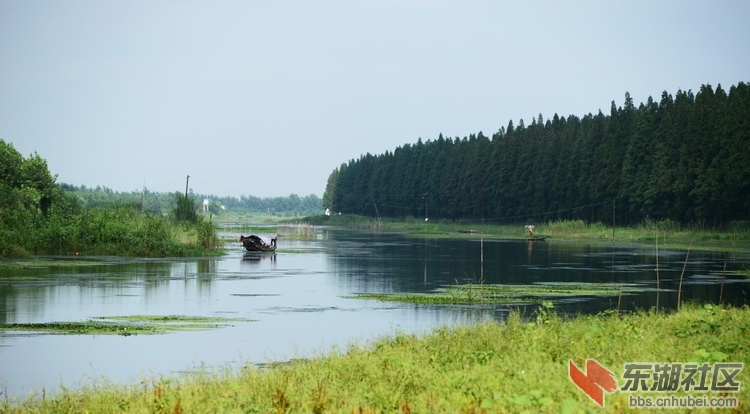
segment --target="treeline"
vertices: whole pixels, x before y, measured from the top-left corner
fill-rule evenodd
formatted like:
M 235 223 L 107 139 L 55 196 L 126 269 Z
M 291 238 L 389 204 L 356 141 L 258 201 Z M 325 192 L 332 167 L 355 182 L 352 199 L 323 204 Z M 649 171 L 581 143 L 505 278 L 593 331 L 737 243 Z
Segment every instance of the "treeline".
M 302 197 L 295 194 L 284 197 L 281 196 L 277 197 L 262 198 L 253 196 L 230 197 L 208 195 L 201 198 L 211 200 L 211 204 L 216 203 L 225 206 L 227 211 L 241 211 L 262 213 L 280 216 L 295 216 L 318 215 L 323 213 L 323 206 L 322 199 L 314 194 Z
M 57 176 L 50 173 L 46 161 L 35 153 L 26 159 L 11 145 L 0 138 L 0 257 L 23 257 L 32 254 L 153 256 L 189 256 L 210 254 L 218 248 L 217 234 L 210 222 L 196 213 L 197 207 L 193 199 L 173 195 L 174 209 L 166 215 L 149 213 L 124 198 L 111 203 L 82 203 L 80 199 L 63 190 L 56 182 Z
M 321 214 L 323 210 L 322 201 L 319 197 L 313 194 L 303 197 L 293 194 L 286 197 L 279 197 L 263 198 L 252 196 L 246 196 L 236 197 L 194 193 L 191 189 L 188 195 L 201 208 L 204 200 L 209 200 L 208 210 L 213 214 L 219 216 L 228 211 L 258 213 L 280 216 L 299 216 Z M 176 202 L 176 195 L 185 193 L 154 192 L 145 188 L 141 191 L 118 192 L 106 187 L 99 186 L 92 188 L 61 183 L 60 187 L 78 201 L 82 206 L 89 207 L 103 206 L 115 204 L 130 204 L 140 206 L 140 208 L 153 214 L 167 214 L 175 208 Z
M 462 139 L 439 136 L 436 140 L 405 145 L 380 155 L 367 154 L 342 165 L 330 174 L 323 198 L 324 205 L 333 211 L 373 216 L 396 217 L 406 216 L 507 222 L 560 220 L 569 219 L 611 223 L 614 217 L 618 225 L 636 224 L 645 220 L 662 220 L 720 226 L 736 220 L 750 220 L 750 86 L 741 82 L 727 91 L 704 84 L 696 94 L 680 90 L 673 96 L 665 91 L 658 103 L 651 98 L 637 107 L 626 92 L 624 106 L 618 107 L 613 101 L 608 116 L 603 113 L 543 119 L 541 114 L 527 127 L 522 120 L 516 125 L 511 121 L 490 138 L 480 133 Z

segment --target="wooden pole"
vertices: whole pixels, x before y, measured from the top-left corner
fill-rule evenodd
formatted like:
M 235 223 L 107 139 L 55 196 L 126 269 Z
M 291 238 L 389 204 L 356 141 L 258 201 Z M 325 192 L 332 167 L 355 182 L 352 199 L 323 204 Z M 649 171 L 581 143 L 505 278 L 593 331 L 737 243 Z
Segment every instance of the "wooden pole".
M 484 263 L 483 244 L 483 237 L 484 236 L 480 235 L 480 284 L 484 284 L 484 278 L 483 267 Z
M 613 235 L 612 238 L 614 242 L 615 238 L 615 199 L 613 199 L 612 204 L 612 227 L 613 225 L 612 231 Z
M 188 194 L 188 185 L 190 176 L 188 175 L 187 174 L 186 183 L 185 197 L 187 200 Z

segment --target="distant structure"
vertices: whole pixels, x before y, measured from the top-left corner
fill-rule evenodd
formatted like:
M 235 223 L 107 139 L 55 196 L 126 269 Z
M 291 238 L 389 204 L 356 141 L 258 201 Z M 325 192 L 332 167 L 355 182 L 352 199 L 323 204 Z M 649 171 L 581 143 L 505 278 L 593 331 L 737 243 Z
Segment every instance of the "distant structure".
M 203 211 L 208 211 L 209 203 L 209 199 L 204 199 L 203 202 Z
M 330 216 L 331 214 L 331 212 L 329 208 L 326 208 L 325 213 L 326 216 Z

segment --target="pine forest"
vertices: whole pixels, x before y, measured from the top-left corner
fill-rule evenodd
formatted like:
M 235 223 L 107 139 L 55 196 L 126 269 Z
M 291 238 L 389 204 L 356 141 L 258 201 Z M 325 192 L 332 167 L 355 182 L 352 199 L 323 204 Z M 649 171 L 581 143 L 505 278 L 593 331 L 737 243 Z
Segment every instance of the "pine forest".
M 704 84 L 697 93 L 679 90 L 674 96 L 664 91 L 659 102 L 651 98 L 636 107 L 628 92 L 621 107 L 612 102 L 609 114 L 602 113 L 544 119 L 541 114 L 528 125 L 510 122 L 488 138 L 481 132 L 460 139 L 443 137 L 404 145 L 380 155 L 367 154 L 343 164 L 330 174 L 323 198 L 324 206 L 335 212 L 382 217 L 421 217 L 446 220 L 469 220 L 508 223 L 531 221 L 578 220 L 629 225 L 649 220 L 668 220 L 685 224 L 699 224 L 716 227 L 750 219 L 750 85 L 741 82 L 727 91 Z

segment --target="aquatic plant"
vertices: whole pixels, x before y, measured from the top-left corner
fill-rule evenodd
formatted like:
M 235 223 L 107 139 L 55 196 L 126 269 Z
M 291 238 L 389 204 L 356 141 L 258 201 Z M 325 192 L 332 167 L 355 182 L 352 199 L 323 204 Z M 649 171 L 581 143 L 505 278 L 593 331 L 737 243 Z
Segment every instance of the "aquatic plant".
M 416 294 L 412 293 L 362 293 L 347 297 L 352 298 L 421 304 L 456 304 L 475 303 L 498 304 L 528 304 L 550 302 L 563 298 L 587 296 L 615 296 L 646 291 L 647 287 L 637 284 L 562 282 L 542 282 L 526 285 L 480 284 L 459 284 L 427 293 Z
M 232 322 L 248 322 L 248 319 L 232 319 L 212 317 L 169 315 L 131 315 L 129 316 L 109 316 L 95 317 L 88 321 L 78 322 L 72 321 L 56 322 L 0 324 L 0 330 L 30 331 L 66 334 L 103 335 L 114 334 L 129 336 L 139 334 L 157 334 L 183 330 L 206 329 L 220 327 Z

